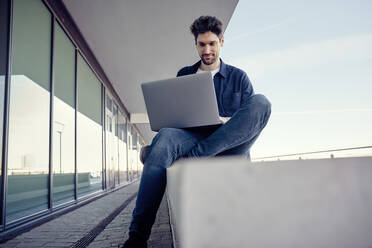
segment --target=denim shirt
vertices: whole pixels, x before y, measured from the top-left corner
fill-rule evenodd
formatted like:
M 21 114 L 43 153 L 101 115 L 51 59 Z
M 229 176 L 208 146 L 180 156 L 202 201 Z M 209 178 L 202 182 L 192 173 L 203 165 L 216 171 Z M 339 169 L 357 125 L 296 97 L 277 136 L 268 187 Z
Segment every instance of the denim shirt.
M 221 58 L 220 68 L 219 72 L 217 72 L 213 78 L 218 107 L 220 117 L 231 117 L 239 108 L 247 103 L 248 98 L 254 94 L 254 91 L 251 83 L 246 73 L 240 69 L 230 65 L 225 64 Z M 199 61 L 191 66 L 187 66 L 178 71 L 177 77 L 196 73 L 199 67 L 200 67 L 201 61 Z

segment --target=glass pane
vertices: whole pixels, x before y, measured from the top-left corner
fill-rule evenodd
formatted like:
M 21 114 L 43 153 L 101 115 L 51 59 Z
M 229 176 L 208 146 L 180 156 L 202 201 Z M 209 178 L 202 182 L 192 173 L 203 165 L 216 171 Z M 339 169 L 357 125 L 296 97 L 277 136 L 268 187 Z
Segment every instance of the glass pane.
M 138 161 L 137 146 L 137 139 L 136 132 L 131 124 L 130 126 L 129 124 L 128 134 L 128 138 L 129 142 L 128 143 L 129 147 L 128 152 L 128 164 L 129 174 L 130 180 L 133 180 L 136 176 L 137 178 L 137 165 Z
M 131 131 L 132 135 L 132 148 L 133 164 L 132 166 L 134 177 L 138 177 L 138 161 L 139 163 L 138 148 L 137 144 L 138 140 L 138 136 L 136 130 L 135 130 L 132 125 Z
M 128 166 L 127 164 L 128 170 L 128 180 L 131 181 L 132 181 L 133 177 L 132 172 L 132 166 L 133 162 L 132 155 L 132 150 L 131 146 L 132 140 L 132 136 L 130 131 L 131 127 L 131 126 L 128 122 L 127 127 L 127 140 L 128 150 L 127 148 L 128 154 L 127 153 L 128 158 L 127 160 Z
M 102 132 L 101 109 L 101 84 L 89 66 L 79 54 L 78 57 L 77 81 L 78 87 L 78 105 L 77 128 L 77 157 L 78 179 L 78 193 L 79 197 L 102 189 Z
M 140 142 L 138 140 L 137 147 L 137 173 L 139 176 L 141 169 L 142 171 L 142 166 L 141 168 L 142 163 L 141 163 L 139 155 L 140 154 L 139 150 L 140 151 L 142 146 Z
M 118 182 L 118 177 L 117 173 L 118 167 L 118 140 L 117 133 L 118 135 L 117 126 L 117 107 L 110 96 L 106 92 L 106 164 L 107 186 L 109 188 L 113 188 Z
M 127 127 L 126 129 L 127 123 L 126 119 L 124 116 L 120 111 L 119 114 L 118 120 L 119 136 L 119 177 L 120 183 L 126 183 L 128 180 L 128 176 L 127 171 L 128 173 L 127 162 Z
M 0 37 L 0 161 L 2 161 L 2 157 L 3 123 L 3 118 L 5 102 L 4 101 L 5 80 L 6 72 L 7 53 L 8 25 L 8 2 L 6 1 L 0 1 L 0 33 L 2 34 Z M 0 170 L 0 181 L 2 178 L 1 179 L 2 172 L 0 168 Z M 1 187 L 0 185 L 0 189 L 1 191 Z
M 75 48 L 58 23 L 55 26 L 54 61 L 54 86 L 55 92 L 53 108 L 54 106 L 54 117 L 53 150 L 53 196 L 54 206 L 74 199 L 75 155 L 75 106 L 74 102 L 75 86 Z
M 114 109 L 113 107 L 115 120 L 114 124 L 115 128 L 114 134 L 114 147 L 113 152 L 114 158 L 113 169 L 114 175 L 115 185 L 118 185 L 119 183 L 119 137 L 118 118 L 118 107 L 114 102 Z
M 140 153 L 141 149 L 144 145 L 144 144 L 141 139 L 138 143 L 138 153 L 137 151 L 138 155 L 138 165 L 139 173 L 141 173 L 143 169 L 143 165 L 141 161 L 140 160 Z
M 77 75 L 78 79 L 78 108 L 79 112 L 85 115 L 93 121 L 102 126 L 101 113 L 101 83 L 85 61 L 79 53 L 78 60 L 78 71 Z
M 7 206 L 6 210 L 7 222 L 11 221 L 47 208 L 48 204 L 49 142 L 49 105 L 50 99 L 49 86 L 51 55 L 51 15 L 41 1 L 14 0 L 14 8 L 12 66 L 10 105 L 9 134 L 8 174 Z

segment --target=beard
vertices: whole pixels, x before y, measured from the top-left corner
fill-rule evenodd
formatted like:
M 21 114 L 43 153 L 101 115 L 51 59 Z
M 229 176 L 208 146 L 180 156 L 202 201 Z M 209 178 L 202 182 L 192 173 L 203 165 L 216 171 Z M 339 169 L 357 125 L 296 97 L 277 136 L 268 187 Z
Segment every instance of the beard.
M 202 59 L 203 64 L 208 65 L 210 65 L 216 62 L 216 56 L 212 57 L 211 60 L 207 61 L 204 59 L 204 56 L 201 56 L 201 61 Z

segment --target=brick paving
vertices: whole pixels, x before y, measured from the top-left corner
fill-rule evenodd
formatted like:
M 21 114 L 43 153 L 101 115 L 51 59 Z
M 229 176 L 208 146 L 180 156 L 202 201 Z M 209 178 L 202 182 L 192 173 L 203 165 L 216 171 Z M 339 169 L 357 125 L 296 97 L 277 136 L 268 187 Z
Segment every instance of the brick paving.
M 89 248 L 96 248 L 117 247 L 119 243 L 123 243 L 128 237 L 128 229 L 130 224 L 131 216 L 133 210 L 135 205 L 135 200 L 134 200 L 106 227 L 104 231 L 100 233 L 88 247 Z M 168 207 L 167 202 L 165 197 L 164 197 L 160 206 L 155 223 L 152 229 L 152 233 L 148 242 L 148 248 L 172 248 L 173 246 L 171 231 L 169 223 Z
M 47 247 L 71 247 L 91 230 L 96 227 L 98 223 L 108 216 L 126 200 L 138 191 L 139 182 L 134 183 L 116 191 L 77 209 L 50 221 L 41 225 L 10 240 L 5 243 L 0 244 L 0 248 Z M 126 239 L 128 234 L 128 228 L 135 203 L 135 197 L 124 210 L 110 223 L 106 227 L 93 241 L 88 247 L 116 247 Z M 170 230 L 168 208 L 166 198 L 164 198 L 158 213 L 149 242 L 149 247 L 158 248 L 167 248 L 173 247 L 172 242 L 172 236 Z

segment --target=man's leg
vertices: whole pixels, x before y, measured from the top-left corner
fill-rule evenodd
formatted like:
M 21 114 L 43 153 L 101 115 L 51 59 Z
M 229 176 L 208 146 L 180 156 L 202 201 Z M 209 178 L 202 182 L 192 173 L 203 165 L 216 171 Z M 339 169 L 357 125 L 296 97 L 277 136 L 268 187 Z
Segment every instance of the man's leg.
M 237 110 L 237 111 L 231 118 L 231 119 L 219 128 L 212 134 L 208 137 L 195 145 L 185 157 L 200 157 L 220 155 L 224 155 L 225 151 L 241 146 L 242 149 L 249 149 L 257 138 L 267 123 L 271 113 L 271 105 L 265 96 L 259 94 L 251 96 L 246 105 Z M 235 151 L 231 151 L 228 155 L 232 155 Z M 241 150 L 237 149 L 235 150 L 238 152 Z
M 166 168 L 170 167 L 173 162 L 180 157 L 184 156 L 195 144 L 208 136 L 208 133 L 192 132 L 184 129 L 168 128 L 162 128 L 154 138 L 146 156 L 140 184 L 135 208 L 133 212 L 133 218 L 129 229 L 130 233 L 134 233 L 146 241 L 149 237 L 152 226 L 155 220 L 157 211 L 161 202 L 166 186 Z
M 250 149 L 254 142 L 258 137 L 259 136 L 258 134 L 255 138 L 242 144 L 232 148 L 224 151 L 220 153 L 216 154 L 216 157 L 223 156 L 241 156 L 246 158 L 250 160 Z

